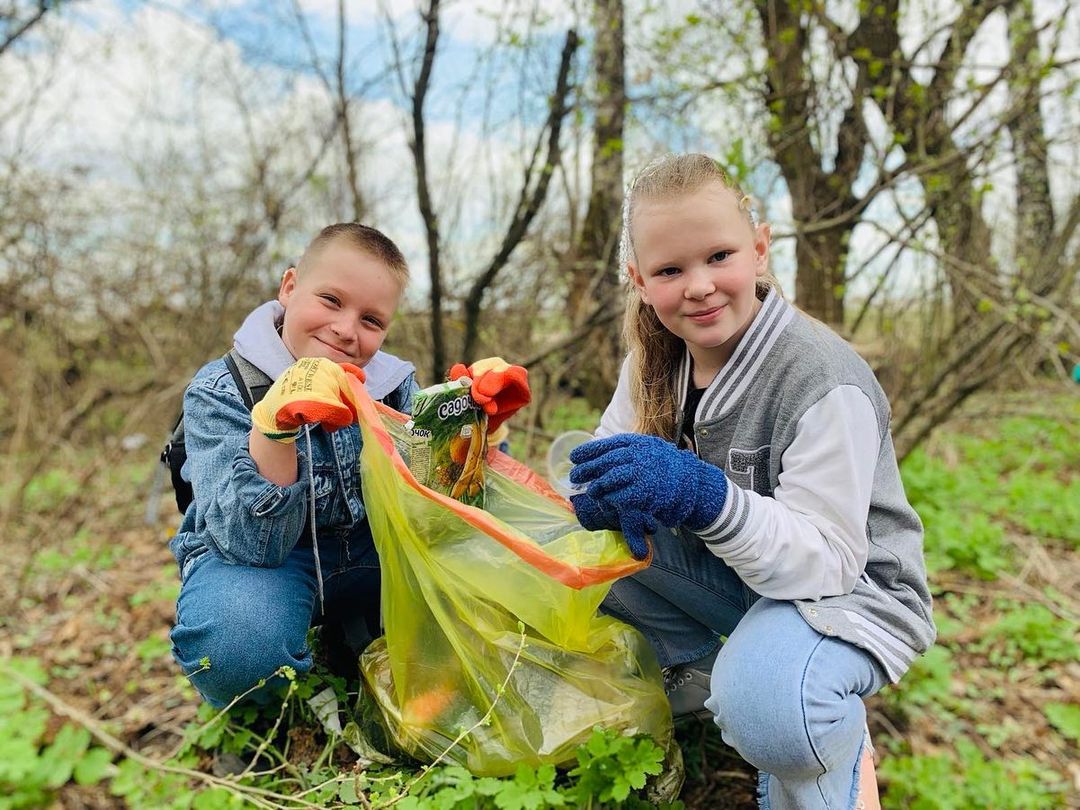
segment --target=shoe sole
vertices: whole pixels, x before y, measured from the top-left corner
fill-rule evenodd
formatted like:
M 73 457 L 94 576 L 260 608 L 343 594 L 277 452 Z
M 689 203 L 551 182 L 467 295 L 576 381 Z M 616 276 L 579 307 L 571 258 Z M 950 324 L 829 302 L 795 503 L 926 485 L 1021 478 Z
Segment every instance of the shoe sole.
M 678 715 L 673 715 L 673 721 L 679 721 L 688 718 L 694 718 L 703 721 L 713 719 L 714 716 L 712 712 L 703 708 L 703 709 L 682 713 Z

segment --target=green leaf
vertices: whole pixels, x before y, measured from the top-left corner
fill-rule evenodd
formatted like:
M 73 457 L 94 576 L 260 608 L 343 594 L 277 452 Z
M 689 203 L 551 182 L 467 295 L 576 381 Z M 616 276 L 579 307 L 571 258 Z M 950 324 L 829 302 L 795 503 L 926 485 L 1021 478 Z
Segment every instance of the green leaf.
M 91 738 L 89 731 L 84 728 L 65 724 L 58 732 L 52 744 L 43 750 L 37 770 L 42 778 L 42 782 L 51 787 L 58 787 L 64 784 L 71 778 L 75 764 L 88 748 Z
M 614 800 L 621 803 L 627 799 L 631 790 L 639 789 L 645 785 L 648 775 L 661 773 L 664 753 L 649 737 L 624 737 L 615 732 L 596 727 L 588 741 L 577 750 L 578 766 L 569 772 L 569 777 L 578 777 L 578 783 L 574 786 L 573 795 L 580 802 L 587 803 L 594 797 L 603 802 Z
M 338 799 L 345 804 L 356 804 L 360 801 L 357 791 L 355 780 L 348 780 L 341 783 L 338 788 Z
M 45 685 L 48 681 L 48 675 L 38 658 L 30 657 L 18 657 L 0 662 L 1 664 L 10 668 L 38 685 Z
M 167 638 L 155 636 L 150 636 L 143 640 L 136 646 L 135 650 L 140 659 L 145 663 L 149 663 L 158 659 L 163 658 L 169 654 L 171 650 L 171 643 Z
M 124 759 L 117 765 L 117 774 L 111 781 L 109 785 L 110 792 L 113 796 L 126 797 L 136 793 L 146 775 L 146 771 L 141 765 L 130 759 Z
M 1080 705 L 1053 702 L 1047 704 L 1044 708 L 1044 713 L 1053 726 L 1059 730 L 1064 736 L 1076 742 L 1080 742 Z
M 206 790 L 200 791 L 194 798 L 191 804 L 192 810 L 227 810 L 230 808 L 238 806 L 233 796 L 228 791 L 223 788 L 216 787 Z
M 493 780 L 499 788 L 492 792 L 484 791 L 484 795 L 493 795 L 496 807 L 500 810 L 539 810 L 543 808 L 563 806 L 568 800 L 554 788 L 555 770 L 552 765 L 545 765 L 534 770 L 525 765 L 519 765 L 513 781 Z
M 94 784 L 101 780 L 110 769 L 112 760 L 112 752 L 102 747 L 92 747 L 76 764 L 74 770 L 74 778 L 77 784 L 82 785 Z

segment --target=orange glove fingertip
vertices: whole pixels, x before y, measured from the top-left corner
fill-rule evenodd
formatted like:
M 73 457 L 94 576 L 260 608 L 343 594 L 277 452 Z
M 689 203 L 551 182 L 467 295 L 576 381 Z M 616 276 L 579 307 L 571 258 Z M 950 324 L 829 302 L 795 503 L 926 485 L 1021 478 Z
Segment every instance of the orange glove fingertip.
M 299 429 L 303 424 L 318 423 L 326 430 L 333 431 L 352 424 L 356 420 L 356 415 L 352 408 L 343 404 L 334 404 L 311 401 L 300 401 L 287 404 L 278 410 L 277 415 L 278 424 L 292 428 Z
M 362 383 L 366 383 L 366 373 L 363 368 L 348 362 L 343 362 L 339 364 L 345 372 L 357 378 Z

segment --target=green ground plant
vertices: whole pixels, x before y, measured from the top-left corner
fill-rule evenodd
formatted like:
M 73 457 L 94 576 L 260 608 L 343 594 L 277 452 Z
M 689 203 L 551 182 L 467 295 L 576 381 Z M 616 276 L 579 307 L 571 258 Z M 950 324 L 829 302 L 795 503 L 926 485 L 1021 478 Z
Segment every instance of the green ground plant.
M 0 678 L 0 810 L 46 806 L 56 790 L 70 781 L 80 785 L 94 784 L 103 779 L 111 769 L 112 754 L 106 749 L 93 744 L 90 731 L 83 727 L 66 723 L 53 730 L 50 740 L 46 741 L 51 719 L 48 709 L 30 697 L 17 681 L 10 678 Z M 30 658 L 9 661 L 7 665 L 34 683 L 45 684 L 49 678 L 38 660 Z
M 1060 662 L 1076 661 L 1080 656 L 1080 644 L 1075 640 L 1080 627 L 1077 623 L 1057 616 L 1042 603 L 1019 603 L 1008 600 L 998 600 L 999 617 L 987 627 L 982 639 L 972 647 L 977 651 L 986 652 L 989 660 L 994 666 L 1004 668 L 1013 667 L 1022 662 L 1041 667 Z
M 1067 556 L 1080 537 L 1080 406 L 1075 397 L 1064 397 L 1053 405 L 1061 418 L 1032 417 L 1003 419 L 993 431 L 976 429 L 946 433 L 907 458 L 902 470 L 908 494 L 925 523 L 927 563 L 935 593 L 935 618 L 939 628 L 938 644 L 918 660 L 899 685 L 885 689 L 879 700 L 893 718 L 905 728 L 932 724 L 935 747 L 951 749 L 946 753 L 919 753 L 904 736 L 885 741 L 892 753 L 879 768 L 885 807 L 948 810 L 955 808 L 1042 808 L 1066 806 L 1070 788 L 1062 773 L 1046 766 L 1047 756 L 1035 757 L 1032 743 L 1050 741 L 1043 749 L 1067 756 L 1075 742 L 1080 718 L 1072 703 L 1057 700 L 1046 705 L 1038 733 L 1008 712 L 1038 698 L 1024 699 L 1023 689 L 1055 688 L 1065 666 L 1080 658 L 1075 602 L 1052 587 L 1028 588 L 1021 598 L 1012 588 L 1025 563 L 1018 541 Z M 967 588 L 969 592 L 950 592 L 949 587 Z
M 1065 472 L 1080 469 L 1080 442 L 1077 437 L 1080 407 L 1066 399 L 1064 419 L 1012 418 L 1003 421 L 994 437 L 954 434 L 947 439 L 955 460 L 950 461 L 926 448 L 919 448 L 906 459 L 903 469 L 905 488 L 925 524 L 927 561 L 930 571 L 957 570 L 991 581 L 1014 562 L 1015 554 L 1007 539 L 1008 530 L 1018 528 L 1048 542 L 1075 547 L 1080 541 L 1080 479 Z
M 1067 785 L 1061 775 L 1030 759 L 1008 761 L 988 759 L 970 740 L 959 740 L 953 754 L 902 756 L 885 759 L 879 771 L 879 776 L 888 783 L 887 806 L 917 810 L 971 810 L 975 808 L 993 808 L 997 810 L 1042 810 L 1063 805 L 1063 798 Z
M 143 504 L 123 493 L 148 490 L 150 464 L 133 460 L 108 465 L 93 485 L 116 495 L 97 510 L 102 491 L 71 486 L 94 455 L 74 453 L 36 474 L 26 487 L 27 513 L 53 528 L 48 516 L 82 502 L 95 506 L 94 519 L 56 525 L 57 537 L 29 547 L 17 619 L 5 618 L 11 644 L 0 657 L 0 809 L 69 805 L 214 809 L 241 807 L 563 808 L 648 806 L 642 792 L 664 757 L 653 743 L 597 732 L 568 769 L 524 768 L 506 778 L 477 777 L 458 767 L 400 762 L 363 764 L 349 743 L 357 743 L 362 718 L 345 719 L 342 734 L 328 732 L 306 701 L 330 686 L 343 706 L 353 705 L 343 682 L 322 672 L 282 681 L 285 700 L 216 711 L 202 705 L 170 661 L 167 636 L 178 585 L 165 545 L 170 514 L 152 531 L 138 526 Z M 1021 417 L 944 432 L 907 459 L 902 470 L 909 495 L 926 522 L 926 547 L 940 640 L 901 681 L 870 703 L 870 724 L 883 759 L 879 768 L 885 808 L 1053 808 L 1074 803 L 1066 767 L 1080 744 L 1080 714 L 1064 676 L 1080 655 L 1076 602 L 1070 583 L 1080 536 L 1080 404 L 1067 397 L 1048 405 L 1056 418 Z M 679 724 L 676 735 L 687 757 L 687 807 L 751 806 L 754 776 L 722 742 L 715 725 Z M 548 435 L 594 426 L 598 415 L 580 401 L 554 408 L 532 441 L 529 461 L 542 473 Z M 738 802 L 717 800 L 725 781 L 743 787 Z M 117 676 L 102 682 L 86 673 L 99 660 Z M 158 724 L 157 711 L 181 718 L 178 725 Z M 517 431 L 515 455 L 523 457 L 525 431 Z M 152 707 L 140 714 L 138 700 Z
M 1060 733 L 1075 743 L 1080 743 L 1080 705 L 1054 702 L 1046 705 L 1043 710 L 1051 724 L 1060 731 Z
M 48 676 L 34 658 L 0 660 L 0 672 L 14 677 L 0 679 L 0 809 L 45 807 L 63 785 L 103 783 L 109 794 L 130 807 L 211 810 L 245 807 L 396 807 L 405 810 L 454 810 L 468 808 L 506 810 L 542 810 L 546 808 L 629 808 L 654 806 L 639 796 L 649 778 L 661 773 L 665 752 L 648 737 L 627 737 L 598 727 L 578 750 L 576 764 L 560 772 L 552 766 L 520 766 L 512 778 L 478 777 L 458 765 L 428 766 L 402 759 L 379 765 L 359 761 L 345 741 L 357 742 L 358 729 L 350 722 L 340 734 L 329 731 L 307 701 L 329 685 L 344 707 L 356 702 L 341 679 L 317 671 L 302 678 L 286 667 L 272 683 L 261 682 L 251 691 L 270 690 L 277 695 L 263 703 L 248 701 L 217 710 L 203 703 L 172 755 L 156 762 L 136 755 L 115 757 L 110 749 L 92 744 L 94 731 L 108 740 L 108 733 L 86 720 L 92 728 L 65 723 L 46 741 L 50 712 L 27 686 L 47 684 Z M 196 770 L 207 760 L 228 765 L 229 775 L 217 776 Z M 678 810 L 681 803 L 663 805 Z

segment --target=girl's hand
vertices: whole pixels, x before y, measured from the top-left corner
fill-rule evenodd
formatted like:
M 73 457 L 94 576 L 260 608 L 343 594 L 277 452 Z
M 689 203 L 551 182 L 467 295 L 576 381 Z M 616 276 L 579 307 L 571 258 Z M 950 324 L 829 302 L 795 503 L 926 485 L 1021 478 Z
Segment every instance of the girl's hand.
M 604 502 L 595 500 L 586 492 L 569 497 L 581 526 L 592 531 L 608 529 L 621 531 L 632 556 L 639 561 L 648 557 L 649 549 L 645 536 L 655 534 L 656 524 L 652 517 L 636 510 L 628 510 L 620 513 Z
M 252 410 L 253 428 L 268 438 L 279 443 L 291 443 L 296 440 L 301 425 L 319 423 L 327 430 L 332 431 L 352 424 L 357 420 L 358 406 L 348 382 L 347 374 L 351 374 L 364 382 L 365 375 L 362 369 L 349 363 L 339 364 L 325 358 L 302 358 L 284 371 Z
M 680 450 L 670 443 L 657 437 L 634 434 L 620 434 L 583 444 L 571 451 L 570 460 L 574 465 L 570 475 L 570 483 L 586 486 L 587 496 L 617 511 L 621 519 L 628 513 L 638 512 L 650 516 L 665 527 L 684 526 L 692 531 L 704 529 L 718 518 L 727 498 L 727 479 L 721 469 L 700 459 L 690 451 Z

